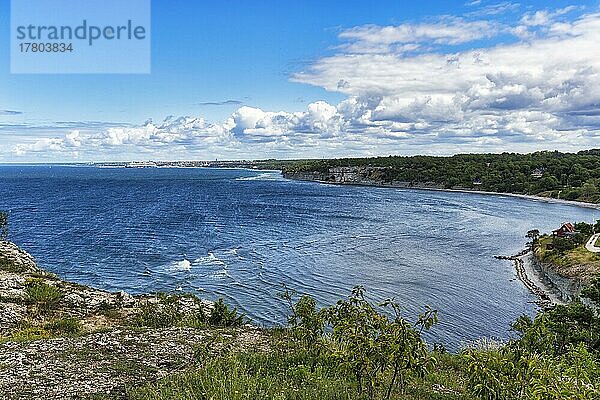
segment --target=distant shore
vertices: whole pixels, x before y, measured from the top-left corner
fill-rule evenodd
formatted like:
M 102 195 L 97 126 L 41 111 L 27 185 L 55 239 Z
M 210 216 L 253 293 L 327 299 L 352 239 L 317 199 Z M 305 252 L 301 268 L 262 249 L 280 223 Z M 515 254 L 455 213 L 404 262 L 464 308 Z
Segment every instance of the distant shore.
M 422 187 L 424 188 L 414 187 L 415 189 L 440 191 L 451 192 L 473 193 L 476 194 L 488 195 L 505 196 L 521 198 L 530 200 L 569 205 L 595 209 L 600 210 L 600 204 L 560 199 L 546 197 L 534 195 L 517 194 L 513 193 L 495 192 L 474 190 L 464 189 L 442 189 L 430 188 Z
M 600 204 L 552 198 L 533 195 L 499 192 L 484 191 L 464 188 L 456 189 L 451 189 L 436 187 L 424 184 L 385 184 L 361 182 L 336 182 L 312 179 L 299 179 L 283 175 L 286 179 L 295 180 L 308 181 L 331 185 L 350 186 L 375 187 L 399 189 L 406 189 L 423 190 L 445 192 L 471 193 L 475 194 L 513 197 L 543 202 L 570 205 L 600 210 Z

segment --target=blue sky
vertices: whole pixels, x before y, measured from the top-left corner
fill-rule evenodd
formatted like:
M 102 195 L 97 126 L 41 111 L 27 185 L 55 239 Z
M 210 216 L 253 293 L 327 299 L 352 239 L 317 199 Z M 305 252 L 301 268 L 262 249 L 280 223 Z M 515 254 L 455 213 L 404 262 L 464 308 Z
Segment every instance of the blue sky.
M 565 46 L 600 53 L 594 34 L 600 8 L 599 1 L 467 1 L 455 2 L 241 1 L 152 1 L 152 74 L 143 75 L 11 75 L 9 57 L 0 57 L 0 162 L 129 160 L 144 159 L 280 158 L 392 154 L 450 154 L 466 151 L 529 151 L 547 149 L 576 150 L 600 145 L 598 61 L 580 56 L 557 55 Z M 10 1 L 0 0 L 1 53 L 9 54 Z M 456 69 L 437 74 L 441 66 Z M 512 60 L 504 55 L 525 54 Z M 536 56 L 544 65 L 537 71 Z M 514 64 L 515 75 L 507 73 Z M 447 81 L 461 81 L 453 86 Z

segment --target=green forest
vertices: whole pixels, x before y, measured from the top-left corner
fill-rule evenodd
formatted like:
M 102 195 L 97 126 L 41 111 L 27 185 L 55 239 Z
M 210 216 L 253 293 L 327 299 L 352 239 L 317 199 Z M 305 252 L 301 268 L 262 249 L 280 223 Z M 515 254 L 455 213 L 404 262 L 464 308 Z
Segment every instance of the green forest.
M 378 176 L 382 183 L 407 182 L 414 184 L 425 183 L 434 183 L 448 189 L 455 188 L 533 195 L 594 203 L 600 203 L 600 148 L 572 153 L 563 153 L 556 151 L 545 151 L 528 154 L 505 153 L 499 154 L 461 154 L 448 157 L 420 156 L 396 156 L 369 158 L 353 158 L 314 160 L 301 160 L 274 165 L 282 168 L 285 173 L 310 172 L 328 173 L 330 168 L 343 167 L 361 167 L 378 169 Z

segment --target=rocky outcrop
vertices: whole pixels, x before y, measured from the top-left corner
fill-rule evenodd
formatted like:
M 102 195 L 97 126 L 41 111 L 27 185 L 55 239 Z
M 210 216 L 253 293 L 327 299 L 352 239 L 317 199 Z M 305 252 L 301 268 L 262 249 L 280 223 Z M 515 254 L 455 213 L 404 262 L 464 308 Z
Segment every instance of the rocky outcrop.
M 567 277 L 556 272 L 556 267 L 551 264 L 542 262 L 535 255 L 531 257 L 531 264 L 533 268 L 538 274 L 544 283 L 555 290 L 559 294 L 561 299 L 566 302 L 570 302 L 579 298 L 579 295 L 584 285 L 580 279 L 573 277 Z
M 8 241 L 0 240 L 0 269 L 7 269 L 14 272 L 31 273 L 42 273 L 44 271 L 37 267 L 35 260 L 31 255 L 24 251 L 14 244 Z
M 105 310 L 116 310 L 119 318 L 123 318 L 132 313 L 139 304 L 140 298 L 135 298 L 123 292 L 113 293 L 61 280 L 57 276 L 38 267 L 33 257 L 13 244 L 3 241 L 0 246 L 0 335 L 9 335 L 13 330 L 21 328 L 24 323 L 34 326 L 51 319 L 71 317 L 80 319 L 85 326 L 90 329 L 107 326 L 111 324 L 104 315 Z M 39 296 L 52 296 L 52 307 L 41 312 L 39 303 L 32 296 L 32 290 L 34 286 L 40 292 Z M 47 295 L 42 291 L 48 291 Z
M 327 172 L 315 171 L 288 171 L 284 169 L 282 172 L 283 176 L 288 179 L 308 181 L 315 181 L 327 183 L 352 185 L 375 186 L 399 188 L 415 188 L 438 189 L 444 189 L 444 185 L 433 182 L 410 182 L 393 180 L 391 176 L 391 168 L 381 167 L 363 166 L 365 167 L 341 167 L 329 168 Z
M 515 266 L 515 270 L 518 278 L 529 291 L 538 297 L 536 303 L 542 310 L 550 308 L 555 305 L 546 289 L 536 284 L 526 271 L 524 258 L 531 252 L 530 247 L 512 256 L 495 256 L 495 258 L 505 260 L 510 260 L 514 262 Z
M 126 390 L 197 365 L 206 357 L 231 348 L 244 349 L 262 349 L 268 346 L 269 334 L 260 328 L 246 324 L 228 328 L 211 325 L 198 318 L 208 315 L 214 304 L 191 295 L 169 295 L 165 294 L 132 296 L 124 292 L 113 293 L 65 281 L 38 267 L 32 257 L 12 243 L 0 242 L 0 399 L 35 399 L 126 398 Z
M 8 342 L 0 344 L 0 398 L 7 400 L 38 399 L 73 399 L 90 398 L 127 399 L 127 389 L 155 381 L 170 374 L 190 368 L 202 362 L 204 357 L 214 356 L 225 350 L 238 349 L 263 349 L 267 347 L 266 335 L 258 328 L 246 326 L 241 328 L 221 329 L 169 328 L 137 330 L 118 329 L 75 337 L 69 337 L 21 342 Z M 201 354 L 201 349 L 206 349 L 206 354 Z

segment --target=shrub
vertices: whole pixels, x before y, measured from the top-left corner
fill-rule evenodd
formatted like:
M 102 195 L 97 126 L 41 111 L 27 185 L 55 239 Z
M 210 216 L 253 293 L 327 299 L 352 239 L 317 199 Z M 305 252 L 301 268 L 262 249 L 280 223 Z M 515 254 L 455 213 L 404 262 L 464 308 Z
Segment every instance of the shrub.
M 463 354 L 468 363 L 468 375 L 467 388 L 469 392 L 477 398 L 486 400 L 523 399 L 537 400 L 542 399 L 597 399 L 600 394 L 600 370 L 593 356 L 582 344 L 571 348 L 562 357 L 547 357 L 540 354 L 516 351 L 508 347 L 493 351 L 484 351 L 470 350 Z
M 342 367 L 356 378 L 360 395 L 365 390 L 370 398 L 374 398 L 377 386 L 382 385 L 386 388 L 384 398 L 389 399 L 392 391 L 396 386 L 403 394 L 408 379 L 412 377 L 422 377 L 435 362 L 421 336 L 422 330 L 427 330 L 437 322 L 437 312 L 428 307 L 413 326 L 400 316 L 400 305 L 389 299 L 381 305 L 392 310 L 393 319 L 378 311 L 364 296 L 364 288 L 356 286 L 348 300 L 339 302 L 327 310 L 327 320 L 333 329 L 332 339 L 338 345 L 334 354 L 339 358 Z
M 177 304 L 178 300 L 178 296 L 171 296 L 164 294 L 158 294 L 156 302 L 145 301 L 141 306 L 138 312 L 133 319 L 133 325 L 141 327 L 161 328 L 165 328 L 177 325 L 181 323 L 183 316 L 181 313 Z
M 312 297 L 304 295 L 294 304 L 293 299 L 297 292 L 289 289 L 284 285 L 284 292 L 279 295 L 288 303 L 290 314 L 288 318 L 288 322 L 292 336 L 298 344 L 302 346 L 312 355 L 317 356 L 321 353 L 322 348 L 325 344 L 323 338 L 325 326 L 325 310 L 318 310 L 316 302 Z
M 26 292 L 29 302 L 36 305 L 40 311 L 47 311 L 55 307 L 65 294 L 61 290 L 38 279 L 32 279 L 26 285 Z
M 238 326 L 242 325 L 245 321 L 245 314 L 238 314 L 236 307 L 230 309 L 221 297 L 213 306 L 208 317 L 208 323 L 213 326 L 228 327 Z

